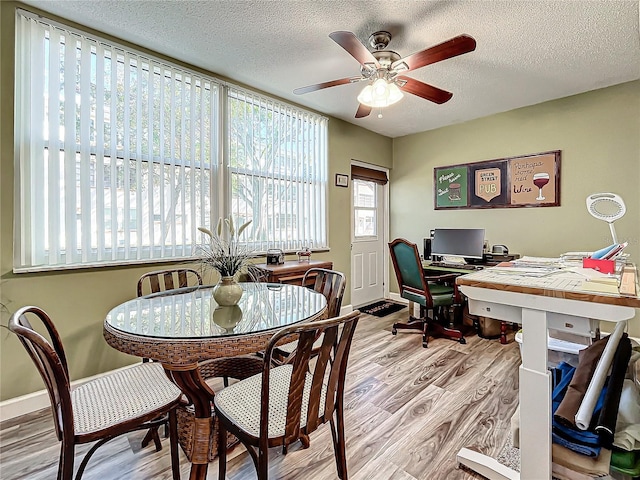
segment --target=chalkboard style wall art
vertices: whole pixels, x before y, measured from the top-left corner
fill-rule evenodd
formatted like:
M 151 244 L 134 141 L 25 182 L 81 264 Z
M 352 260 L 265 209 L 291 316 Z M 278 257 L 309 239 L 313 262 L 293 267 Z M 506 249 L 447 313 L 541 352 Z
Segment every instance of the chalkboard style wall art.
M 434 168 L 435 197 L 434 202 L 435 209 L 503 208 L 549 206 L 560 206 L 560 150 L 535 154 Z

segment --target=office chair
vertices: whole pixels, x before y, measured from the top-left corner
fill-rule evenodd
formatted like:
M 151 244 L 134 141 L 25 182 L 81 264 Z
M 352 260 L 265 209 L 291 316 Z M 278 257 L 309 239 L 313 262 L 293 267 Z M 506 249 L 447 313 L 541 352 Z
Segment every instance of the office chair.
M 418 251 L 417 245 L 399 237 L 388 244 L 400 292 L 401 297 L 409 300 L 409 323 L 395 323 L 392 328 L 392 334 L 396 335 L 398 329 L 415 329 L 423 332 L 423 347 L 427 349 L 428 336 L 442 336 L 456 340 L 463 344 L 467 343 L 461 331 L 444 325 L 444 312 L 450 309 L 457 310 L 460 304 L 459 295 L 455 286 L 441 284 L 444 282 L 453 280 L 458 274 L 448 274 L 425 277 Z M 420 317 L 416 318 L 412 316 L 414 302 L 420 304 Z M 427 315 L 431 309 L 433 318 Z

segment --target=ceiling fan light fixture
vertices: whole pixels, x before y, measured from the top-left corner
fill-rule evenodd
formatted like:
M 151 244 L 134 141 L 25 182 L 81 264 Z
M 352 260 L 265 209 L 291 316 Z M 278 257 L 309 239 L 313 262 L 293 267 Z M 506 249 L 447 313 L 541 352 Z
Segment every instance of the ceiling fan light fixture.
M 357 98 L 361 104 L 374 108 L 381 108 L 389 106 L 398 102 L 403 98 L 403 94 L 395 83 L 390 83 L 380 77 L 371 84 L 365 86 Z

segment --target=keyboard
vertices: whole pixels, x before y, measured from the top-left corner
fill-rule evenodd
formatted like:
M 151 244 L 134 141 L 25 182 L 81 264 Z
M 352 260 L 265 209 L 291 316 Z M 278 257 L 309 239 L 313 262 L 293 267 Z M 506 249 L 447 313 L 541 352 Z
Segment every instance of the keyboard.
M 438 267 L 450 269 L 458 269 L 474 271 L 477 270 L 482 270 L 484 267 L 481 265 L 463 264 L 459 264 L 440 262 L 433 262 L 429 265 L 433 267 Z

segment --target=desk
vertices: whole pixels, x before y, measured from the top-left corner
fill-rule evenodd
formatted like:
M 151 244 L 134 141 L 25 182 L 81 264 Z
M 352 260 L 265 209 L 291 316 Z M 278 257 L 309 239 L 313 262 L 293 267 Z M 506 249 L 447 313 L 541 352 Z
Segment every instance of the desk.
M 614 322 L 625 321 L 634 317 L 636 308 L 640 308 L 640 298 L 589 293 L 580 290 L 581 279 L 575 274 L 565 274 L 559 273 L 537 278 L 501 273 L 497 267 L 458 277 L 456 281 L 460 289 L 468 299 L 470 313 L 487 316 L 505 321 L 521 323 L 527 339 L 522 345 L 522 364 L 519 371 L 521 426 L 520 441 L 521 469 L 519 473 L 504 466 L 487 456 L 465 448 L 461 449 L 457 457 L 458 461 L 490 479 L 511 479 L 538 480 L 551 478 L 551 381 L 547 366 L 547 330 L 550 323 L 564 320 L 573 321 L 604 320 Z
M 196 418 L 192 441 L 194 445 L 190 479 L 205 480 L 208 463 L 209 440 L 214 432 L 210 403 L 214 394 L 202 378 L 198 369 L 198 361 L 254 353 L 265 348 L 274 331 L 284 326 L 321 317 L 326 311 L 326 299 L 322 294 L 300 286 L 258 283 L 243 283 L 244 294 L 236 307 L 219 307 L 212 298 L 213 286 L 183 288 L 137 298 L 121 304 L 109 312 L 104 322 L 104 336 L 108 344 L 119 351 L 161 362 L 169 375 L 193 404 Z
M 473 265 L 475 269 L 465 268 L 457 268 L 453 266 L 449 266 L 437 265 L 429 261 L 422 261 L 424 276 L 444 274 L 467 275 L 486 268 L 497 265 L 499 262 L 485 262 L 481 264 Z M 488 334 L 483 333 L 483 326 L 482 322 L 491 321 L 493 320 L 487 316 L 484 321 L 476 315 L 473 319 L 473 327 L 479 336 L 490 339 L 498 338 L 501 344 L 507 344 L 507 322 L 500 322 L 499 331 L 498 335 L 494 333 Z M 465 302 L 459 292 L 459 289 L 456 288 L 455 296 L 457 305 L 460 305 L 459 311 L 462 315 L 462 318 L 456 318 L 456 321 L 463 322 L 464 317 L 463 308 Z

